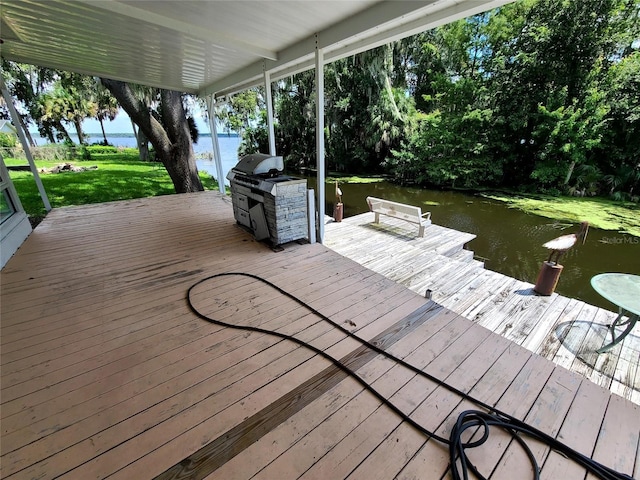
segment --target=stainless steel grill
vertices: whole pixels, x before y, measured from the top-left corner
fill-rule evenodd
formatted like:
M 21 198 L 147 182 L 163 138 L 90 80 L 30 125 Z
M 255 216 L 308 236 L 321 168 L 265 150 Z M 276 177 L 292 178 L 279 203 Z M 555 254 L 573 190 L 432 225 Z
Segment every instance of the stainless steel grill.
M 257 153 L 243 157 L 227 176 L 231 186 L 234 215 L 236 222 L 251 231 L 257 240 L 269 240 L 274 246 L 307 237 L 307 213 L 306 180 L 282 174 L 284 167 L 283 157 Z

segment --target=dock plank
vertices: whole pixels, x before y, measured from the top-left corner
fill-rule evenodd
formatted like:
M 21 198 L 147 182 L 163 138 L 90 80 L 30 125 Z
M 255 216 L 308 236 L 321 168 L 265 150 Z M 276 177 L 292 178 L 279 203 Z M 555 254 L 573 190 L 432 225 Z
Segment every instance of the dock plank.
M 532 284 L 482 268 L 478 265 L 460 260 L 458 254 L 473 235 L 433 225 L 425 229 L 425 239 L 413 235 L 395 218 L 376 226 L 372 225 L 373 215 L 363 214 L 347 218 L 340 223 L 329 221 L 326 225 L 325 244 L 337 252 L 422 295 L 429 294 L 433 300 L 463 316 L 545 357 L 559 365 L 569 369 L 633 401 L 640 397 L 640 387 L 636 379 L 640 357 L 640 336 L 632 334 L 612 350 L 600 355 L 595 350 L 605 343 L 602 325 L 610 323 L 615 314 L 555 293 L 548 297 L 534 294 Z M 358 243 L 351 242 L 356 237 Z

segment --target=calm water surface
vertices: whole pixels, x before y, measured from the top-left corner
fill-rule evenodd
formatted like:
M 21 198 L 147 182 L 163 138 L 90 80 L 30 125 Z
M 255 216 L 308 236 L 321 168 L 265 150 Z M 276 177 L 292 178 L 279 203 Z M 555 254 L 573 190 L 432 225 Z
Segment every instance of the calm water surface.
M 402 187 L 385 182 L 367 184 L 341 184 L 346 216 L 367 212 L 366 197 L 370 195 L 394 201 L 420 206 L 423 211 L 432 211 L 432 221 L 436 224 L 478 235 L 467 247 L 484 260 L 487 268 L 530 283 L 535 283 L 541 263 L 547 258 L 548 253 L 542 244 L 561 235 L 578 232 L 579 224 L 561 224 L 550 219 L 524 213 L 516 209 L 509 208 L 501 202 L 467 194 Z M 590 285 L 590 280 L 594 275 L 605 272 L 624 272 L 640 275 L 640 238 L 616 232 L 591 228 L 584 245 L 576 246 L 560 259 L 564 269 L 556 289 L 557 293 L 610 309 L 616 308 L 596 293 Z M 333 189 L 327 187 L 327 214 L 333 212 Z

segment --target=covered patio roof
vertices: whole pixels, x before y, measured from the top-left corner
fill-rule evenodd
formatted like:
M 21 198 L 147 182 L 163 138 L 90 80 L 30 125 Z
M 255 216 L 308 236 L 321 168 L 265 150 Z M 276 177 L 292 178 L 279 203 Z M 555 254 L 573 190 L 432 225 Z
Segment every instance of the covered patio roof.
M 202 95 L 222 96 L 262 83 L 264 71 L 269 71 L 273 80 L 314 66 L 314 53 L 317 48 L 323 49 L 325 63 L 471 15 L 505 4 L 511 0 L 475 0 L 397 1 L 357 0 L 333 1 L 248 1 L 52 0 L 3 0 L 0 10 L 2 21 L 0 25 L 1 51 L 3 57 L 10 60 Z
M 206 99 L 211 118 L 215 117 L 214 104 L 229 95 L 258 85 L 270 86 L 273 81 L 307 69 L 316 68 L 316 132 L 324 132 L 324 92 L 322 69 L 325 64 L 507 3 L 512 0 L 390 0 L 294 1 L 96 0 L 4 0 L 1 7 L 0 42 L 1 56 L 9 60 L 195 94 Z M 324 189 L 325 163 L 323 135 L 316 136 L 317 189 L 317 218 L 324 218 Z M 270 154 L 276 155 L 271 88 L 266 88 L 267 118 Z M 224 181 L 220 155 L 215 141 L 214 150 L 219 188 L 224 194 Z M 317 228 L 319 242 L 323 238 L 324 224 L 319 222 Z M 214 120 L 210 124 L 212 138 L 218 139 Z M 43 202 L 47 205 L 46 193 L 41 192 Z
M 592 458 L 628 475 L 639 475 L 638 407 L 367 269 L 319 245 L 296 244 L 281 252 L 272 252 L 235 227 L 228 198 L 213 191 L 55 210 L 34 232 L 2 272 L 1 477 L 6 478 L 178 478 L 194 473 L 196 478 L 447 478 L 450 464 L 443 446 L 414 430 L 374 397 L 365 394 L 352 377 L 339 376 L 335 366 L 302 347 L 255 332 L 238 332 L 199 320 L 185 302 L 186 289 L 215 272 L 246 270 L 298 295 L 312 310 L 276 296 L 268 288 L 251 282 L 207 283 L 195 295 L 198 309 L 215 318 L 268 322 L 350 365 L 425 427 L 447 436 L 459 411 L 469 408 L 469 395 L 544 430 Z M 0 33 L 3 58 L 219 98 L 239 90 L 327 62 L 505 3 L 484 1 L 228 1 L 2 0 Z M 493 479 L 524 478 L 532 472 L 526 456 L 505 431 L 493 437 L 476 464 Z M 543 444 L 533 444 L 545 478 L 586 478 L 586 471 Z M 435 382 L 364 348 L 361 339 L 374 343 L 441 380 Z M 319 321 L 315 312 L 355 330 L 359 340 Z M 466 395 L 453 394 L 442 381 Z

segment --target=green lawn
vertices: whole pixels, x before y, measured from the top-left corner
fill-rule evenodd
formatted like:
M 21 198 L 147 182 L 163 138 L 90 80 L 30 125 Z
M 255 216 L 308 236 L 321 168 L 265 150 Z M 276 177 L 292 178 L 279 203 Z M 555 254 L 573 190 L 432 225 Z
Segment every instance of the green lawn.
M 40 177 L 53 207 L 89 204 L 169 194 L 175 193 L 174 187 L 166 170 L 162 164 L 137 160 L 137 155 L 117 154 L 92 154 L 92 159 L 85 161 L 74 160 L 70 161 L 74 166 L 85 167 L 97 166 L 97 169 L 83 172 L 67 172 L 55 174 L 40 173 Z M 28 215 L 35 218 L 41 217 L 46 213 L 38 192 L 33 176 L 30 171 L 10 171 L 10 175 L 17 190 L 24 208 Z M 201 172 L 200 176 L 205 189 L 217 189 L 217 183 L 210 175 Z M 35 161 L 38 169 L 53 167 L 64 162 L 56 161 Z M 27 160 L 5 159 L 6 166 L 27 165 Z

